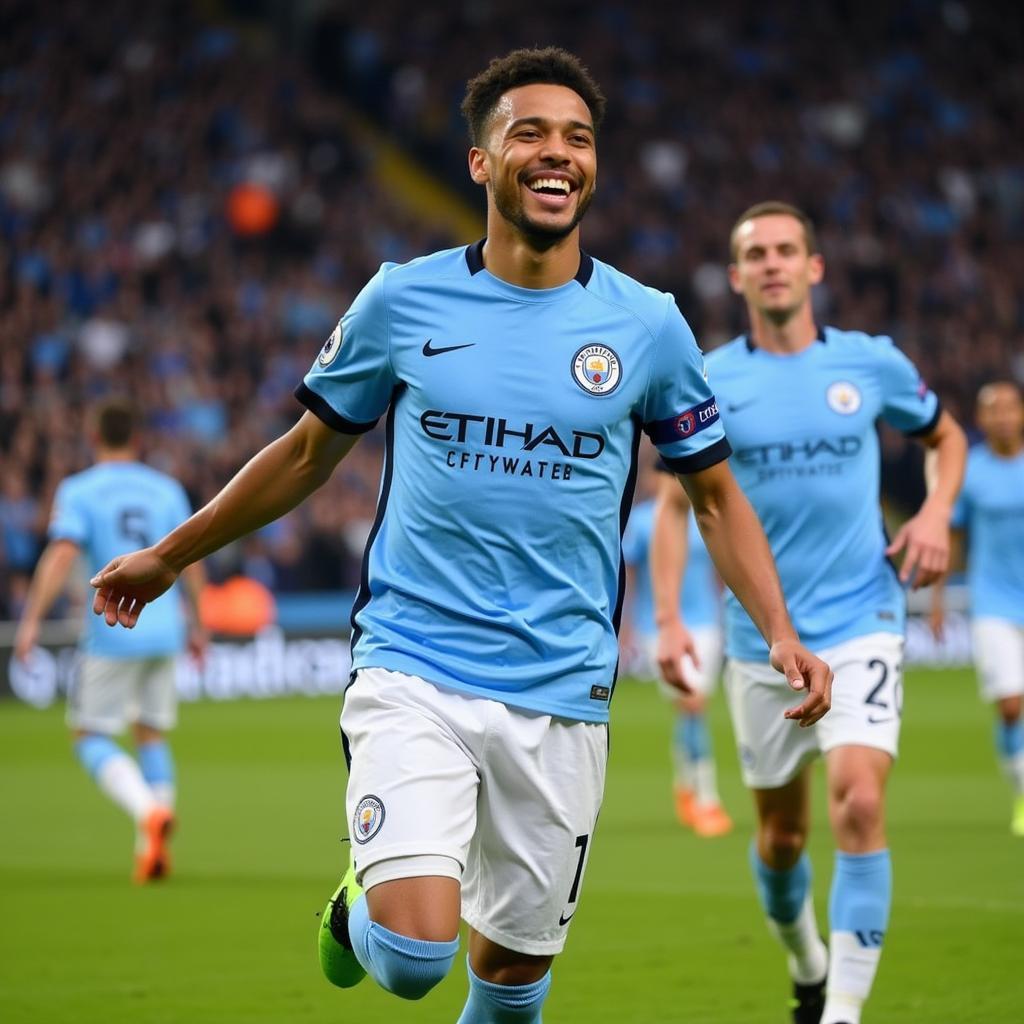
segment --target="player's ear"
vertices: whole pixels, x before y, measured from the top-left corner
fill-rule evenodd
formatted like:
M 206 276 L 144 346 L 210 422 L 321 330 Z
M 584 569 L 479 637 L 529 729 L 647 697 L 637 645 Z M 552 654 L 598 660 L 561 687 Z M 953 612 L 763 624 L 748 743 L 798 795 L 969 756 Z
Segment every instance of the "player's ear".
M 824 257 L 819 253 L 814 253 L 809 258 L 809 284 L 814 285 L 820 283 L 823 278 L 825 270 L 825 266 Z
M 727 267 L 729 283 L 732 290 L 737 295 L 742 294 L 742 286 L 740 280 L 738 268 L 735 263 L 730 263 Z
M 489 182 L 490 178 L 486 151 L 479 147 L 472 147 L 469 152 L 468 159 L 470 177 L 477 185 L 485 185 Z

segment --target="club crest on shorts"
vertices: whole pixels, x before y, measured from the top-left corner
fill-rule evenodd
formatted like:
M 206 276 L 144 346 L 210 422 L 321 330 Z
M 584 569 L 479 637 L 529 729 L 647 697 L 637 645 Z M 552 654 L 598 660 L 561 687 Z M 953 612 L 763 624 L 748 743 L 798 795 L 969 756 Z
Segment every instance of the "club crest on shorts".
M 846 381 L 838 381 L 829 386 L 826 393 L 827 403 L 832 410 L 843 415 L 852 415 L 860 409 L 862 402 L 861 391 L 853 384 Z
M 380 830 L 385 818 L 385 810 L 382 801 L 376 796 L 369 794 L 360 799 L 354 812 L 351 831 L 352 838 L 356 843 L 364 844 L 374 837 Z
M 572 372 L 574 380 L 586 392 L 595 396 L 601 396 L 609 394 L 617 388 L 621 379 L 621 365 L 617 354 L 609 347 L 599 344 L 588 344 L 577 351 L 572 362 Z
M 340 321 L 326 341 L 318 357 L 318 361 L 320 365 L 326 367 L 335 359 L 339 352 L 342 344 L 342 326 Z

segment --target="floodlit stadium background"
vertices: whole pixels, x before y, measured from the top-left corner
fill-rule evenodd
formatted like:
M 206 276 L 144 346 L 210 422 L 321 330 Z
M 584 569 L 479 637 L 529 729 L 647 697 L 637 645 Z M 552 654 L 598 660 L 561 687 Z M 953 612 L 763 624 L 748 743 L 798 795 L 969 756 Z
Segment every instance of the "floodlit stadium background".
M 44 536 L 56 482 L 89 463 L 82 413 L 89 401 L 111 391 L 130 392 L 147 410 L 145 458 L 180 478 L 198 507 L 257 449 L 287 428 L 302 410 L 290 394 L 353 296 L 382 260 L 401 260 L 481 236 L 483 197 L 468 181 L 459 104 L 464 83 L 491 56 L 521 45 L 558 43 L 582 55 L 610 98 L 608 120 L 599 142 L 600 188 L 582 229 L 585 248 L 645 282 L 672 292 L 706 350 L 742 331 L 741 305 L 726 287 L 727 235 L 737 213 L 758 199 L 781 198 L 805 207 L 817 222 L 828 271 L 815 300 L 821 321 L 893 336 L 965 426 L 978 385 L 996 377 L 1024 380 L 1024 21 L 1020 8 L 958 0 L 820 4 L 591 2 L 532 5 L 495 0 L 446 4 L 297 2 L 95 3 L 28 4 L 4 1 L 0 13 L 0 721 L 27 724 L 4 694 L 46 707 L 66 688 L 83 592 L 72 592 L 55 610 L 44 654 L 31 672 L 8 673 L 9 643 Z M 215 585 L 241 575 L 262 583 L 275 597 L 278 624 L 260 636 L 217 645 L 205 675 L 182 668 L 184 697 L 335 692 L 345 677 L 347 609 L 376 498 L 380 443 L 372 434 L 360 443 L 328 484 L 297 512 L 209 560 Z M 897 522 L 920 498 L 917 450 L 883 430 L 886 515 Z M 913 660 L 957 665 L 968 657 L 962 619 L 954 619 L 944 646 L 932 645 L 920 620 L 911 624 Z M 985 737 L 969 674 L 933 676 L 950 689 L 952 716 L 976 717 L 976 762 L 985 767 Z M 213 605 L 231 621 L 228 593 L 217 591 Z

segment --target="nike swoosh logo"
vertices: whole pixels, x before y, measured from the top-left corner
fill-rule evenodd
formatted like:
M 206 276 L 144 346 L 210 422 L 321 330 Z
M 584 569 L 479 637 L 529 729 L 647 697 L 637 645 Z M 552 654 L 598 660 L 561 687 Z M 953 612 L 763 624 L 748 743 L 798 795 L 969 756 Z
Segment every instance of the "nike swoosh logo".
M 869 724 L 883 724 L 896 720 L 892 717 L 886 718 L 876 718 L 869 716 L 868 721 Z
M 740 411 L 755 403 L 758 400 L 755 398 L 742 403 L 734 404 L 730 404 L 726 407 L 728 412 L 733 413 Z
M 428 339 L 425 343 L 422 349 L 422 354 L 427 357 L 431 357 L 469 347 L 473 347 L 476 343 L 469 343 L 444 347 L 432 347 L 431 343 L 432 339 Z
M 560 916 L 559 921 L 559 926 L 565 926 L 571 920 L 574 915 L 576 911 L 574 910 L 568 917 Z

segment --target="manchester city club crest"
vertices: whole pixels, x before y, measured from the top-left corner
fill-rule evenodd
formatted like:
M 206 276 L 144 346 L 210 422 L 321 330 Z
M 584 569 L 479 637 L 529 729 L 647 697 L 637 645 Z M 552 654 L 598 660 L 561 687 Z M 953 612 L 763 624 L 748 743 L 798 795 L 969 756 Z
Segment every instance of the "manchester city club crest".
M 334 330 L 325 343 L 318 357 L 318 361 L 320 365 L 326 367 L 335 359 L 339 352 L 342 344 L 342 328 L 340 320 Z
M 371 794 L 364 796 L 358 803 L 352 820 L 351 836 L 354 841 L 360 844 L 365 844 L 379 832 L 383 824 L 385 816 L 385 810 L 382 801 L 377 797 Z
M 838 381 L 829 386 L 826 393 L 826 399 L 829 406 L 833 411 L 845 415 L 852 415 L 860 409 L 862 402 L 861 391 L 853 384 L 846 381 Z
M 621 365 L 617 354 L 609 347 L 597 343 L 586 345 L 577 352 L 573 358 L 572 365 L 573 378 L 582 389 L 591 395 L 600 396 L 609 394 L 616 389 L 621 379 Z

